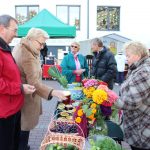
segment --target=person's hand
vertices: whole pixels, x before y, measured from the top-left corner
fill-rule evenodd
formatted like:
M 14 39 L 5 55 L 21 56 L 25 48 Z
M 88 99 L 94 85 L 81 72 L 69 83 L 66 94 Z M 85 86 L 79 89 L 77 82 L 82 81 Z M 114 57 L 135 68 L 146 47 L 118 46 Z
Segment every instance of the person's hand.
M 63 91 L 61 90 L 53 90 L 51 94 L 53 96 L 57 97 L 58 99 L 58 101 L 62 101 L 67 99 Z
M 34 86 L 28 84 L 24 84 L 22 85 L 23 87 L 23 92 L 26 94 L 32 94 L 34 91 L 35 93 L 35 89 L 36 90 Z
M 82 73 L 85 72 L 85 69 L 81 69 Z
M 79 70 L 75 70 L 75 72 L 77 75 L 81 75 L 85 70 L 86 69 L 77 69 Z

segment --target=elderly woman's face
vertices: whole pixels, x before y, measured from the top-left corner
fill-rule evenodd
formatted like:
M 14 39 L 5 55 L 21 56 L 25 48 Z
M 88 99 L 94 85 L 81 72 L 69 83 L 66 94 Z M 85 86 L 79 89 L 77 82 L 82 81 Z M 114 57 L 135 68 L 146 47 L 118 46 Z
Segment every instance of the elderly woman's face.
M 34 41 L 36 49 L 40 51 L 40 50 L 44 48 L 46 39 L 44 37 L 40 37 L 34 40 Z
M 71 51 L 74 55 L 75 54 L 79 51 L 79 45 L 78 45 L 74 43 L 72 43 L 71 46 Z
M 135 62 L 139 61 L 140 60 L 140 56 L 137 55 L 132 53 L 128 50 L 126 50 L 126 56 L 129 67 L 130 66 Z

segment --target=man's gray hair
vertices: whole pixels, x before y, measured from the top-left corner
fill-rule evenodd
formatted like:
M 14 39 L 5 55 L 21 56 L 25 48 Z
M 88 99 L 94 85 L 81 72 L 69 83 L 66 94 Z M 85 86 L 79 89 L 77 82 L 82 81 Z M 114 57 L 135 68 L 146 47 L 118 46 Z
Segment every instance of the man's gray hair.
M 96 44 L 100 47 L 103 47 L 103 43 L 100 38 L 95 38 L 91 40 L 91 44 Z
M 3 25 L 5 27 L 9 27 L 11 19 L 12 20 L 14 20 L 18 25 L 18 21 L 16 19 L 9 15 L 1 15 L 0 18 L 0 25 Z

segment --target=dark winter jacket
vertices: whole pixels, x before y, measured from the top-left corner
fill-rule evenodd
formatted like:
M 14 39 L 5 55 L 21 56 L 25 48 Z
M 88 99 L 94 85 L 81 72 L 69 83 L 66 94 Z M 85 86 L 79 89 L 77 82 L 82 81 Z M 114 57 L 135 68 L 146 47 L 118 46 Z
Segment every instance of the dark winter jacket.
M 103 48 L 98 54 L 94 53 L 93 61 L 92 64 L 92 68 L 91 75 L 95 77 L 95 78 L 103 81 L 107 83 L 109 88 L 112 89 L 113 87 L 113 82 L 116 75 L 117 69 L 117 65 L 113 54 L 105 47 L 103 47 Z

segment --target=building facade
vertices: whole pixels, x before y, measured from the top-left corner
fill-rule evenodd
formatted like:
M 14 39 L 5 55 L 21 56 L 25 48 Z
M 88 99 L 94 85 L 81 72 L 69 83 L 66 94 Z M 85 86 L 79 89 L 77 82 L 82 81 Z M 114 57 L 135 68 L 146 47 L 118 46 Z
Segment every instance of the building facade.
M 148 1 L 135 1 L 125 0 L 31 0 L 15 0 L 11 1 L 9 0 L 5 0 L 0 6 L 0 14 L 9 14 L 17 18 L 19 21 L 21 23 L 31 18 L 44 8 L 50 11 L 54 15 L 58 18 L 65 23 L 72 25 L 75 25 L 77 30 L 75 39 L 50 39 L 47 41 L 47 45 L 54 49 L 54 47 L 59 46 L 61 50 L 67 51 L 71 42 L 75 40 L 79 41 L 83 41 L 91 39 L 95 37 L 102 37 L 111 34 L 117 34 L 125 37 L 130 39 L 137 40 L 141 41 L 147 45 L 147 47 L 150 47 L 150 43 L 149 36 L 147 30 L 150 25 L 149 17 L 148 16 L 150 12 Z M 13 46 L 20 40 L 16 38 L 12 41 L 11 45 Z

